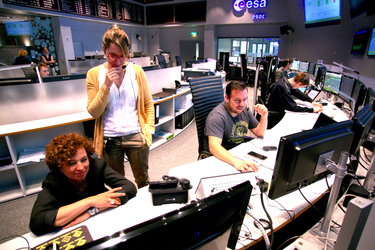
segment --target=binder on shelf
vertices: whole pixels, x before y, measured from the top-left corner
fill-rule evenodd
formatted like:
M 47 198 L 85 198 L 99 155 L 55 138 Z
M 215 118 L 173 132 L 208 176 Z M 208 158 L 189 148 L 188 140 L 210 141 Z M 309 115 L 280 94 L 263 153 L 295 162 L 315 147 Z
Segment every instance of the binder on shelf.
M 163 130 L 156 132 L 155 135 L 156 137 L 160 137 L 165 139 L 168 140 L 174 137 L 174 133 L 170 132 L 162 131 Z
M 159 104 L 155 104 L 154 107 L 154 112 L 155 110 L 154 114 L 155 124 L 158 124 L 159 122 L 159 114 L 160 108 Z

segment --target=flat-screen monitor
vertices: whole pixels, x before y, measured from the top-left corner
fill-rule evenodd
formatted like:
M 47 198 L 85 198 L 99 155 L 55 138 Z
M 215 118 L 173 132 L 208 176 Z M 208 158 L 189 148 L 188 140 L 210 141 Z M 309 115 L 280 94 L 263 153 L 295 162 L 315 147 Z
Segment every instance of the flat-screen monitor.
M 367 88 L 367 92 L 365 93 L 367 93 L 365 99 L 365 105 L 367 105 L 367 104 L 371 106 L 373 111 L 375 112 L 375 101 L 374 103 L 375 97 L 375 91 L 371 88 Z
M 300 61 L 294 60 L 292 63 L 291 67 L 289 68 L 292 70 L 298 71 L 299 69 L 299 67 Z
M 308 72 L 309 68 L 309 62 L 300 62 L 299 65 L 299 71 L 302 72 Z
M 366 12 L 366 1 L 368 0 L 349 0 L 350 10 L 350 14 L 351 18 L 353 18 L 361 14 Z
M 370 33 L 369 29 L 365 29 L 355 33 L 354 36 L 352 45 L 351 54 L 358 55 L 363 55 L 365 52 L 367 45 Z
M 366 53 L 370 56 L 375 56 L 375 28 L 372 29 L 371 39 L 370 37 L 370 42 L 368 50 L 368 53 Z
M 304 7 L 305 27 L 310 28 L 308 27 L 313 27 L 325 25 L 336 24 L 340 23 L 341 15 L 341 0 L 304 0 Z
M 249 180 L 225 191 L 218 193 L 185 206 L 179 209 L 118 232 L 111 236 L 107 236 L 84 245 L 80 249 L 184 249 L 194 249 L 198 247 L 202 247 L 221 236 L 228 231 L 230 232 L 229 240 L 225 240 L 224 245 L 217 246 L 222 249 L 229 248 L 234 249 L 237 243 L 238 237 L 250 198 L 252 187 Z
M 352 93 L 351 97 L 355 100 L 355 106 L 353 110 L 354 114 L 356 114 L 360 106 L 362 106 L 364 102 L 366 95 L 366 88 L 363 82 L 357 79 L 356 78 Z
M 31 21 L 19 21 L 17 22 L 5 22 L 5 26 L 6 32 L 8 36 L 28 36 L 32 35 L 32 26 Z
M 313 127 L 314 129 L 317 128 L 324 127 L 324 126 L 336 123 L 336 121 L 332 118 L 328 116 L 322 112 L 321 112 Z
M 229 57 L 229 63 L 236 64 L 238 63 L 238 57 L 234 56 L 230 56 L 232 57 Z
M 341 82 L 342 74 L 337 73 L 333 72 L 326 72 L 324 80 L 323 89 L 329 92 L 336 94 L 338 94 L 340 87 Z
M 321 65 L 317 65 L 317 71 L 316 75 L 315 86 L 321 89 L 324 82 L 324 79 L 327 69 L 326 67 Z
M 325 162 L 328 158 L 338 163 L 342 151 L 348 152 L 353 139 L 353 134 L 352 129 L 353 121 L 345 121 L 318 128 L 282 137 L 280 141 L 270 188 L 268 196 L 272 199 L 276 199 L 298 189 L 311 184 L 325 177 L 329 173 L 325 166 Z
M 351 97 L 355 83 L 355 79 L 345 75 L 343 75 L 341 79 L 340 90 L 338 94 L 339 97 L 345 101 L 345 102 L 350 104 L 351 109 L 354 109 L 355 100 Z
M 340 89 L 339 90 L 345 94 L 351 97 L 355 82 L 355 79 L 345 75 L 343 75 L 341 79 Z
M 367 136 L 372 124 L 375 114 L 372 110 L 372 106 L 370 105 L 365 105 L 353 118 L 352 120 L 354 121 L 353 128 L 354 136 L 353 141 L 351 145 L 349 153 L 354 154 L 358 152 L 360 147 L 363 143 Z
M 319 68 L 324 65 L 321 64 L 317 64 L 315 65 L 314 74 L 315 78 L 316 77 L 319 69 Z
M 309 64 L 308 71 L 307 71 L 309 74 L 314 75 L 315 71 L 315 67 L 316 63 L 314 62 L 310 62 Z

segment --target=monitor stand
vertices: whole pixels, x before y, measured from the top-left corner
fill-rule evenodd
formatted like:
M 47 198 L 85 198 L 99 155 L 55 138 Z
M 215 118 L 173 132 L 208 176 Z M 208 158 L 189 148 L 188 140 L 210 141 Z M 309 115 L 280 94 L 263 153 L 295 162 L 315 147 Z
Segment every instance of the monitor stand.
M 341 184 L 343 179 L 347 173 L 347 166 L 346 166 L 349 155 L 347 152 L 342 152 L 338 164 L 330 160 L 326 160 L 326 168 L 335 174 L 335 179 L 333 184 L 331 190 L 327 206 L 326 208 L 324 217 L 320 228 L 317 232 L 320 236 L 325 237 L 329 236 L 328 235 L 331 219 L 334 207 L 340 190 Z

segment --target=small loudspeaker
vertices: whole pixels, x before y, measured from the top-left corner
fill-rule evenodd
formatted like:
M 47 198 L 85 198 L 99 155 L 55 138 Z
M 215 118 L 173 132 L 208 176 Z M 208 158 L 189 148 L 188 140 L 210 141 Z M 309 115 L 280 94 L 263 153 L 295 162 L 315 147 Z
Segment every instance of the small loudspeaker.
M 280 26 L 280 34 L 283 35 L 287 34 L 287 35 L 291 34 L 294 30 L 290 25 L 282 25 L 284 26 Z

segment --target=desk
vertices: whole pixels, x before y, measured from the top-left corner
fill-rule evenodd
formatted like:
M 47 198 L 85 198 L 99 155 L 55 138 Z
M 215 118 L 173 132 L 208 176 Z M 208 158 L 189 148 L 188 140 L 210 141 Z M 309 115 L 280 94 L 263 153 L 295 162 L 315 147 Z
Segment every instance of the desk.
M 137 196 L 123 206 L 107 211 L 103 212 L 76 226 L 56 233 L 51 233 L 40 237 L 36 237 L 30 233 L 23 236 L 29 241 L 31 248 L 80 226 L 85 225 L 89 230 L 93 240 L 109 235 L 147 220 L 184 206 L 184 204 L 171 204 L 153 207 L 148 187 L 139 189 Z M 317 117 L 315 114 L 293 113 L 289 112 L 284 118 L 274 129 L 267 131 L 263 139 L 255 139 L 251 141 L 240 145 L 229 151 L 235 156 L 240 158 L 251 157 L 246 154 L 249 150 L 259 151 L 262 145 L 278 145 L 279 138 L 288 133 L 300 132 L 302 126 L 305 130 L 311 127 Z M 170 170 L 169 175 L 189 179 L 193 187 L 189 191 L 189 200 L 195 199 L 195 191 L 201 178 L 203 177 L 239 173 L 236 169 L 214 157 L 210 157 L 203 160 L 179 166 Z M 267 209 L 273 219 L 274 226 L 275 230 L 282 227 L 290 221 L 289 214 L 275 202 L 266 198 Z M 299 193 L 293 192 L 276 200 L 289 210 L 293 210 L 296 215 L 303 213 L 308 204 L 302 199 Z M 259 172 L 253 174 L 262 178 L 268 182 L 272 179 L 273 167 L 276 156 L 276 151 L 261 152 L 269 157 L 263 162 L 257 161 L 261 165 Z M 312 202 L 319 198 L 326 192 L 327 186 L 324 179 L 302 189 L 306 197 Z M 255 191 L 250 199 L 250 203 L 253 208 L 252 213 L 258 218 L 266 218 L 259 201 L 259 194 Z M 0 245 L 0 249 L 14 249 L 26 246 L 24 239 L 17 238 Z M 252 237 L 257 240 L 261 240 L 261 235 L 253 225 L 253 221 L 250 216 L 245 216 L 244 223 L 251 231 Z M 238 243 L 236 248 L 240 248 L 244 245 L 249 246 L 257 241 L 246 240 Z M 296 125 L 288 129 L 282 128 L 282 124 L 292 120 Z M 330 183 L 334 182 L 331 176 L 327 181 Z M 295 123 L 296 119 L 305 123 Z M 253 181 L 252 186 L 257 187 Z

